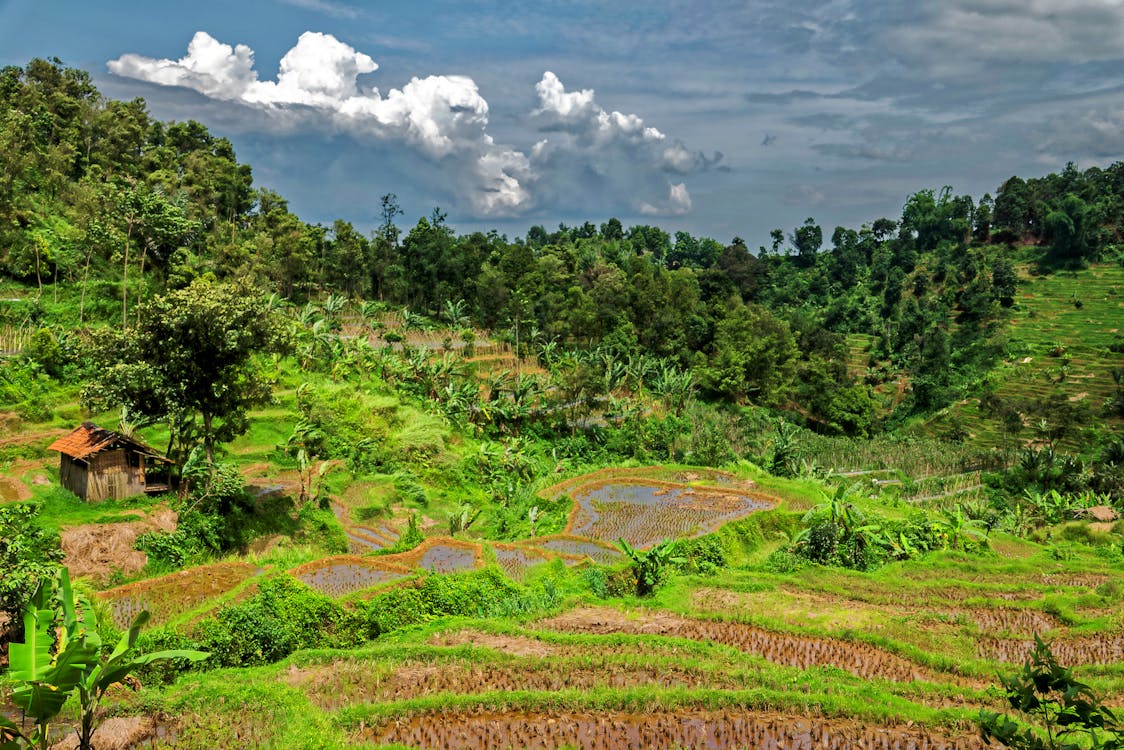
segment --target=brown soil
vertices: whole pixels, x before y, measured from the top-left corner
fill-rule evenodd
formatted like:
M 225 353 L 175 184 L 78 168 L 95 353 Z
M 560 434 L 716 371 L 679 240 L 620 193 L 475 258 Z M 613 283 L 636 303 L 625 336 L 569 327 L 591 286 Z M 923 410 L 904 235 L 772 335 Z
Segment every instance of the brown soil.
M 21 481 L 13 477 L 0 477 L 0 502 L 4 502 L 23 501 L 31 498 L 31 493 L 29 488 Z
M 555 648 L 542 641 L 530 637 L 494 634 L 465 629 L 452 633 L 441 633 L 433 636 L 430 640 L 431 644 L 447 647 L 462 646 L 467 645 L 487 648 L 516 656 L 529 657 L 546 657 L 555 654 Z
M 1063 573 L 1051 574 L 1047 573 L 1041 576 L 1042 583 L 1051 586 L 1095 588 L 1109 581 L 1111 576 L 1104 574 L 1082 573 Z
M 1029 634 L 1042 633 L 1060 627 L 1061 623 L 1053 616 L 1040 610 L 1028 609 L 980 609 L 963 610 L 984 631 L 1020 633 Z
M 103 582 L 116 570 L 128 575 L 138 573 L 147 563 L 147 554 L 133 548 L 138 536 L 155 531 L 170 532 L 175 530 L 178 518 L 175 512 L 165 507 L 158 507 L 148 514 L 141 513 L 137 521 L 101 524 L 89 524 L 66 528 L 61 531 L 61 547 L 65 555 L 64 564 L 68 566 L 72 577 L 87 576 Z
M 399 743 L 413 747 L 458 750 L 519 747 L 528 750 L 553 750 L 564 746 L 590 750 L 632 750 L 636 748 L 789 748 L 801 750 L 856 747 L 871 750 L 932 750 L 984 747 L 974 731 L 958 736 L 907 726 L 882 727 L 856 721 L 731 710 L 721 711 L 688 710 L 675 712 L 650 712 L 639 715 L 619 712 L 532 713 L 514 712 L 421 714 L 360 730 L 358 740 L 377 743 Z
M 666 612 L 643 612 L 627 614 L 611 608 L 582 608 L 536 623 L 541 628 L 560 631 L 605 634 L 612 633 L 655 634 L 699 641 L 710 641 L 758 655 L 774 663 L 806 669 L 816 665 L 836 666 L 866 679 L 885 679 L 898 682 L 935 679 L 929 671 L 901 657 L 865 643 L 776 632 L 741 623 L 690 619 Z
M 130 750 L 141 747 L 155 736 L 155 722 L 148 716 L 135 716 L 133 717 L 115 717 L 104 720 L 94 731 L 91 745 L 99 750 Z M 79 746 L 77 734 L 71 734 L 63 740 L 52 746 L 52 750 L 75 750 Z
M 714 588 L 699 588 L 692 593 L 692 608 L 717 614 L 754 609 L 759 612 L 767 612 L 772 616 L 794 624 L 801 624 L 813 621 L 825 629 L 835 630 L 863 628 L 871 630 L 879 629 L 892 617 L 904 614 L 904 611 L 823 594 L 789 591 L 774 591 L 746 593 Z
M 692 607 L 708 612 L 721 613 L 755 608 L 795 624 L 805 621 L 815 621 L 823 627 L 834 630 L 862 628 L 868 630 L 879 630 L 890 618 L 932 615 L 950 619 L 963 618 L 975 623 L 980 630 L 993 633 L 1004 632 L 1027 634 L 1043 633 L 1062 626 L 1055 617 L 1040 610 L 1025 608 L 994 608 L 972 607 L 945 609 L 935 609 L 913 606 L 876 604 L 823 593 L 810 593 L 798 590 L 789 590 L 747 593 L 711 588 L 701 588 L 693 592 Z
M 357 704 L 394 702 L 441 694 L 477 694 L 490 692 L 584 690 L 603 688 L 627 689 L 642 686 L 657 686 L 665 688 L 744 690 L 755 686 L 758 682 L 753 674 L 729 675 L 680 666 L 651 667 L 615 664 L 579 665 L 534 660 L 516 664 L 486 664 L 407 662 L 386 670 L 372 669 L 371 664 L 342 661 L 304 669 L 290 668 L 286 678 L 289 684 L 307 693 L 312 702 L 329 712 Z
M 1105 634 L 1101 635 L 1066 639 L 1056 639 L 1050 642 L 1050 650 L 1060 664 L 1071 666 L 1098 664 L 1112 664 L 1124 662 L 1124 633 Z M 977 645 L 978 651 L 983 657 L 1014 664 L 1022 663 L 1034 647 L 1033 641 L 1020 639 L 999 639 L 990 638 L 982 639 Z
M 70 430 L 59 428 L 54 428 L 40 431 L 19 433 L 0 437 L 0 447 L 5 447 L 17 445 L 25 445 L 37 442 L 42 442 L 44 448 L 49 444 L 59 437 L 70 433 Z

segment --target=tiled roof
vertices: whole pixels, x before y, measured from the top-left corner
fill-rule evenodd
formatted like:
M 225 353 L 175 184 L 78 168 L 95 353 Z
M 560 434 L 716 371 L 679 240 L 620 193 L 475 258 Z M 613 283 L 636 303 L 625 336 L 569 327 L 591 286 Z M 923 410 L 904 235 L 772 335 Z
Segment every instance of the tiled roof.
M 76 459 L 85 459 L 101 451 L 119 444 L 129 445 L 139 452 L 158 458 L 163 458 L 151 448 L 142 442 L 118 433 L 97 426 L 90 422 L 85 422 L 69 434 L 57 440 L 48 447 L 49 450 L 54 450 Z

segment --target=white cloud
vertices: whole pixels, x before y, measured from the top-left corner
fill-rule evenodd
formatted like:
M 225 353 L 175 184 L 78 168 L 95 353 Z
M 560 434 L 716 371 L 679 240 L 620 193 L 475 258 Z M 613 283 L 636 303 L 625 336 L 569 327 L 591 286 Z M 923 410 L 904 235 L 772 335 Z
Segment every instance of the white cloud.
M 631 143 L 661 142 L 666 136 L 654 127 L 645 127 L 642 119 L 637 115 L 605 110 L 596 103 L 594 90 L 588 89 L 567 93 L 563 84 L 554 73 L 547 71 L 536 86 L 540 104 L 533 114 L 538 117 L 543 130 L 557 130 L 570 133 L 583 142 L 601 145 L 615 141 Z
M 158 60 L 133 54 L 126 54 L 108 63 L 109 70 L 117 75 L 144 80 L 162 85 L 190 88 L 208 96 L 223 99 L 238 99 L 258 80 L 253 68 L 253 51 L 246 45 L 231 46 L 219 42 L 204 31 L 198 31 L 188 45 L 188 54 L 177 61 L 165 59 Z
M 685 183 L 668 183 L 667 175 L 683 176 L 703 170 L 721 160 L 721 154 L 709 159 L 699 152 L 690 150 L 681 141 L 673 141 L 658 129 L 649 125 L 638 115 L 606 110 L 598 104 L 593 89 L 583 89 L 569 92 L 554 73 L 546 71 L 536 86 L 540 104 L 531 115 L 548 138 L 536 144 L 531 157 L 534 164 L 550 164 L 562 171 L 561 162 L 566 161 L 565 171 L 579 184 L 574 189 L 589 191 L 591 177 L 596 177 L 607 197 L 631 196 L 632 208 L 646 215 L 679 216 L 691 211 L 691 199 Z
M 296 46 L 289 50 L 282 59 L 276 83 L 270 81 L 254 83 L 242 96 L 246 102 L 268 104 L 302 104 L 316 107 L 337 108 L 346 100 L 359 95 L 356 79 L 358 75 L 373 72 L 379 68 L 376 62 L 366 54 L 360 53 L 330 35 L 316 32 L 303 32 Z
M 345 4 L 326 0 L 280 0 L 285 4 L 324 14 L 335 18 L 348 19 L 358 19 L 362 14 L 359 9 Z
M 572 204 L 590 200 L 601 206 L 628 206 L 650 214 L 681 215 L 691 211 L 691 199 L 684 182 L 670 182 L 669 175 L 683 176 L 706 168 L 721 157 L 710 160 L 649 125 L 638 115 L 603 109 L 591 89 L 568 92 L 554 73 L 545 72 L 536 87 L 540 104 L 530 117 L 548 135 L 526 151 L 496 142 L 488 131 L 490 107 L 471 77 L 453 75 L 417 77 L 383 95 L 377 87 L 361 84 L 361 77 L 380 69 L 375 60 L 329 34 L 306 31 L 280 61 L 276 80 L 258 80 L 253 51 L 245 45 L 228 46 L 201 30 L 195 34 L 184 57 L 177 60 L 149 58 L 127 53 L 107 65 L 117 75 L 163 85 L 189 88 L 215 100 L 238 103 L 268 117 L 275 128 L 290 130 L 296 125 L 328 127 L 366 140 L 398 142 L 415 150 L 436 166 L 444 189 L 450 188 L 477 216 L 514 216 L 525 213 L 548 197 Z
M 489 107 L 472 79 L 461 76 L 431 76 L 413 79 L 400 89 L 392 89 L 383 97 L 376 87 L 363 91 L 357 77 L 378 70 L 376 61 L 326 33 L 305 32 L 281 60 L 276 81 L 259 81 L 253 66 L 253 51 L 243 44 L 233 48 L 200 31 L 195 34 L 186 56 L 178 60 L 154 59 L 129 54 L 107 63 L 112 73 L 164 85 L 183 86 L 211 97 L 273 112 L 282 123 L 294 112 L 319 117 L 336 128 L 360 136 L 397 140 L 415 147 L 432 160 L 451 160 L 447 170 L 458 179 L 459 194 L 481 215 L 508 215 L 525 211 L 535 203 L 527 184 L 536 178 L 526 156 L 513 148 L 496 144 L 487 132 Z
M 689 213 L 692 208 L 692 201 L 685 183 L 669 184 L 667 198 L 658 205 L 642 201 L 637 203 L 636 208 L 641 214 L 653 216 L 681 216 Z

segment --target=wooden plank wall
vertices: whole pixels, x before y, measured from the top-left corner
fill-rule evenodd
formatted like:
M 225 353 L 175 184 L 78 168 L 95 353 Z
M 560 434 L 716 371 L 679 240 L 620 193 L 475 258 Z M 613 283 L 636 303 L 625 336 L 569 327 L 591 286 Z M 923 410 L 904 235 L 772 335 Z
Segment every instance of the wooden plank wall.
M 119 499 L 145 493 L 145 485 L 143 469 L 139 467 L 129 467 L 127 450 L 120 449 L 100 453 L 91 460 L 88 483 L 87 500 L 98 501 L 108 499 Z

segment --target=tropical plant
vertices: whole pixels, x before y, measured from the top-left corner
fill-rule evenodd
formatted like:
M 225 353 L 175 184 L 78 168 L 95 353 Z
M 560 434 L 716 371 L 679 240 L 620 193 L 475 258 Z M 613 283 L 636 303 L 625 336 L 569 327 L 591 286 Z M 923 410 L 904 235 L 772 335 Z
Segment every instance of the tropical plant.
M 35 723 L 35 729 L 28 735 L 16 724 L 0 716 L 0 750 L 14 750 L 25 747 L 48 748 L 51 744 L 49 726 L 71 695 L 77 692 L 81 716 L 78 737 L 78 750 L 91 750 L 99 703 L 108 689 L 139 668 L 157 661 L 172 659 L 203 660 L 210 654 L 189 650 L 170 650 L 144 654 L 135 653 L 134 648 L 141 629 L 150 618 L 148 611 L 141 611 L 110 654 L 104 657 L 93 609 L 88 602 L 75 599 L 70 583 L 68 569 L 59 568 L 56 579 L 40 585 L 24 613 L 24 643 L 12 643 L 9 650 L 11 680 L 15 683 L 11 700 Z
M 1088 686 L 1075 680 L 1070 669 L 1059 665 L 1047 644 L 1036 635 L 1034 648 L 1019 671 L 1009 676 L 999 676 L 1005 691 L 1008 704 L 1025 717 L 1022 721 L 983 708 L 979 715 L 980 733 L 985 742 L 998 742 L 1001 746 L 1023 750 L 1078 750 L 1084 748 L 1103 750 L 1119 750 L 1124 747 L 1124 730 L 1111 710 L 1099 701 Z
M 618 546 L 630 560 L 633 573 L 635 577 L 635 592 L 637 596 L 649 596 L 662 581 L 666 570 L 669 565 L 680 565 L 685 563 L 686 559 L 674 555 L 675 549 L 675 543 L 669 540 L 665 540 L 646 551 L 637 550 L 628 543 L 622 537 L 618 541 Z

